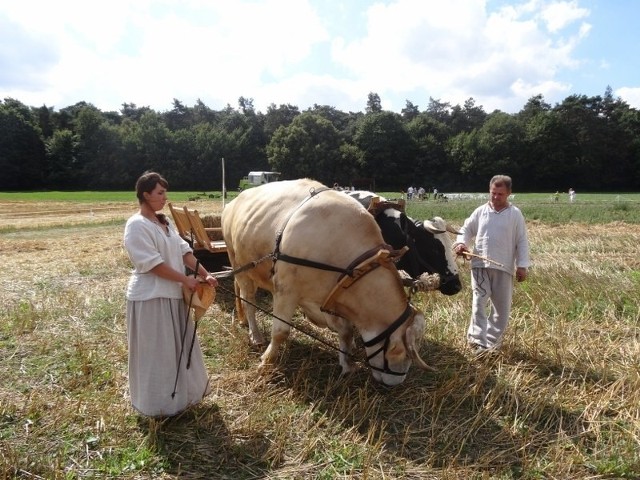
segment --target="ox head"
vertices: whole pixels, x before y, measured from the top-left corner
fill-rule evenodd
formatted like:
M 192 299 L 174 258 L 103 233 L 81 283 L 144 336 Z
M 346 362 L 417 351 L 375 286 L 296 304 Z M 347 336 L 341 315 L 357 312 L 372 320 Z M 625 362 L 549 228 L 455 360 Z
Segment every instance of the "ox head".
M 440 217 L 422 222 L 416 222 L 398 210 L 392 208 L 388 208 L 378 214 L 376 220 L 382 232 L 383 239 L 398 250 L 406 245 L 410 248 L 397 264 L 397 268 L 406 272 L 414 279 L 425 273 L 439 275 L 440 279 L 439 291 L 446 295 L 453 295 L 459 292 L 462 287 L 458 273 L 457 265 L 451 248 L 453 243 L 447 232 L 457 233 Z
M 394 386 L 403 382 L 412 363 L 424 370 L 435 371 L 433 367 L 428 366 L 418 354 L 419 343 L 423 336 L 425 321 L 424 315 L 412 306 L 408 305 L 405 318 L 401 317 L 396 321 L 397 325 L 392 325 L 373 339 L 364 342 L 367 355 L 367 360 L 373 376 L 375 380 L 387 386 Z

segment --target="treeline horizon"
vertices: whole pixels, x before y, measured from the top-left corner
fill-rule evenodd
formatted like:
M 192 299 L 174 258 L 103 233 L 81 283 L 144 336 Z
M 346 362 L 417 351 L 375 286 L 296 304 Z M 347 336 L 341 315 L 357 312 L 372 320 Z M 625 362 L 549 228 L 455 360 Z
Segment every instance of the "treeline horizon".
M 0 102 L 0 191 L 64 190 L 131 190 L 138 176 L 146 170 L 158 170 L 169 180 L 171 190 L 209 191 L 222 189 L 222 158 L 225 166 L 226 189 L 233 190 L 249 171 L 270 170 L 281 172 L 283 179 L 310 177 L 325 183 L 384 191 L 404 190 L 410 186 L 447 191 L 485 191 L 490 177 L 498 173 L 510 175 L 514 181 L 514 191 L 529 192 L 566 191 L 570 188 L 594 192 L 638 191 L 640 184 L 640 112 L 614 96 L 609 86 L 602 96 L 571 95 L 552 107 L 541 94 L 531 97 L 518 113 L 510 114 L 498 110 L 488 113 L 471 98 L 459 106 L 431 98 L 423 111 L 408 99 L 400 114 L 382 109 L 379 94 L 369 93 L 364 112 L 343 112 L 331 106 L 317 104 L 302 111 L 293 104 L 270 105 L 265 113 L 254 110 L 252 98 L 239 97 L 237 106 L 214 111 L 199 100 L 191 108 L 174 98 L 173 109 L 161 112 L 124 102 L 120 111 L 102 111 L 86 101 L 57 110 L 50 106 L 32 107 L 9 97 Z

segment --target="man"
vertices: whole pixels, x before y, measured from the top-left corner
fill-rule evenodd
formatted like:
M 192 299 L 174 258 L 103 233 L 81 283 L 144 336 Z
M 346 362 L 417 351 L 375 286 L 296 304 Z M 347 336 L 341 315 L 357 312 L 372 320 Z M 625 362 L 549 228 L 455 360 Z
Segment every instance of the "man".
M 517 282 L 523 282 L 527 276 L 527 270 L 530 265 L 529 250 L 525 220 L 520 210 L 509 202 L 512 186 L 511 177 L 503 175 L 495 175 L 491 180 L 489 186 L 490 199 L 487 203 L 479 207 L 466 219 L 453 246 L 454 253 L 462 256 L 471 253 L 467 247 L 475 237 L 471 268 L 471 279 L 473 298 L 471 319 L 466 338 L 476 355 L 499 349 L 509 319 L 512 301 L 514 271 Z

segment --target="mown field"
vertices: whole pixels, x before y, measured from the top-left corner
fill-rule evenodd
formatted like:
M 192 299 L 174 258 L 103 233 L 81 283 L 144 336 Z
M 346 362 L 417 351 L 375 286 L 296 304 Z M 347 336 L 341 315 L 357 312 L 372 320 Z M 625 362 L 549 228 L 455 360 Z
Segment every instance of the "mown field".
M 257 369 L 260 352 L 250 349 L 246 330 L 233 322 L 232 283 L 222 280 L 215 304 L 201 321 L 198 331 L 214 389 L 202 404 L 175 418 L 160 422 L 143 419 L 130 408 L 127 395 L 127 362 L 124 289 L 131 268 L 121 243 L 124 220 L 137 209 L 131 192 L 44 194 L 0 194 L 0 376 L 0 478 L 329 479 L 525 479 L 640 478 L 640 194 L 580 194 L 572 205 L 564 194 L 557 203 L 549 194 L 516 194 L 515 200 L 527 217 L 534 265 L 528 281 L 515 287 L 512 319 L 501 355 L 478 362 L 466 348 L 464 338 L 470 310 L 469 265 L 460 261 L 464 290 L 453 298 L 434 293 L 417 294 L 412 300 L 426 313 L 427 327 L 420 355 L 439 370 L 428 374 L 413 367 L 403 385 L 388 390 L 374 383 L 366 367 L 342 379 L 335 351 L 295 330 L 275 372 L 261 375 Z M 440 215 L 458 225 L 483 198 L 408 203 L 408 213 L 418 218 Z M 172 200 L 210 214 L 221 211 L 221 198 L 190 192 L 169 192 Z M 301 325 L 335 345 L 337 339 L 330 332 L 314 330 L 299 319 Z M 270 319 L 261 313 L 261 325 L 268 332 Z M 260 298 L 268 311 L 269 297 Z

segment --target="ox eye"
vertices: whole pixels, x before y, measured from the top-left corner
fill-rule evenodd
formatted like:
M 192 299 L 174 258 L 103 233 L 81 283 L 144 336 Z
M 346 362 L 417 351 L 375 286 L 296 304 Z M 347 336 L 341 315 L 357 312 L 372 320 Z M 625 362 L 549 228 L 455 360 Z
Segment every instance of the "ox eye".
M 389 349 L 387 353 L 388 355 L 392 356 L 396 356 L 404 353 L 404 348 L 402 348 L 401 344 L 397 343 L 394 343 Z

